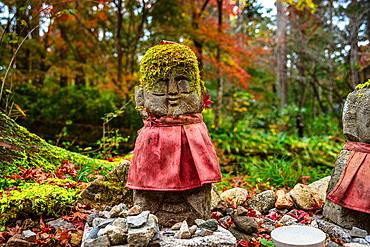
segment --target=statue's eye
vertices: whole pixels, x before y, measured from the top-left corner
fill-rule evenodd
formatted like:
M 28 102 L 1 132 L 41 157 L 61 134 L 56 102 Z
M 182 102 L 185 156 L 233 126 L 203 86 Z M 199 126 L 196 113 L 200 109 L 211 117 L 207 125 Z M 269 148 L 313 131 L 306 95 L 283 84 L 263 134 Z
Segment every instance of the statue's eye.
M 178 82 L 179 90 L 181 93 L 190 93 L 190 89 L 189 82 L 187 77 L 181 76 L 182 77 L 177 77 L 176 80 Z
M 155 95 L 164 96 L 167 91 L 167 85 L 168 85 L 167 81 L 163 80 L 161 80 L 157 83 L 156 83 L 152 89 L 152 93 Z

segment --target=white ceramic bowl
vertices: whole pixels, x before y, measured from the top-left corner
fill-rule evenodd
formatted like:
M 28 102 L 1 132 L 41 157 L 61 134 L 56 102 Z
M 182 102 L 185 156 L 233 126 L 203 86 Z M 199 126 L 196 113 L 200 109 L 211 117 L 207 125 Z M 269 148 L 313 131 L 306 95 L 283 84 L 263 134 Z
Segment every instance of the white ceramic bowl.
M 323 247 L 326 238 L 326 234 L 322 231 L 313 227 L 301 226 L 285 226 L 274 229 L 271 233 L 271 236 L 276 247 L 297 247 L 297 246 L 301 247 L 305 246 L 306 247 Z

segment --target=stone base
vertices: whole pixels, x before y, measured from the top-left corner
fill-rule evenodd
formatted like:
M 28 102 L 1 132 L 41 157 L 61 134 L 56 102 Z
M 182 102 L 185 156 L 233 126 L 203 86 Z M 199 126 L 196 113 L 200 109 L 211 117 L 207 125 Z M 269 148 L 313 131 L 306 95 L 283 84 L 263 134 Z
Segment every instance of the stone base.
M 196 218 L 197 219 L 202 219 L 206 220 L 210 218 L 211 210 L 210 211 L 211 203 L 211 194 L 212 184 L 205 184 L 204 186 L 194 189 L 183 191 L 171 191 L 167 192 L 157 191 L 150 191 L 138 190 L 134 191 L 134 205 L 139 205 L 144 210 L 148 210 L 153 214 L 155 214 L 158 218 L 160 226 L 169 227 L 178 222 L 186 220 L 189 225 L 193 225 Z
M 348 229 L 352 229 L 352 227 L 357 227 L 365 230 L 369 232 L 370 232 L 370 214 L 360 212 L 345 208 L 332 202 L 328 200 L 326 200 L 325 205 L 323 211 L 323 215 L 332 221 L 340 226 Z
M 345 208 L 330 201 L 331 200 L 326 200 L 323 210 L 323 215 L 332 221 L 340 226 L 345 228 L 350 229 L 354 226 L 368 231 L 370 233 L 370 214 L 365 213 Z M 338 182 L 341 175 L 344 169 L 345 164 L 348 157 L 349 151 L 342 149 L 339 155 L 335 164 L 335 167 L 332 173 L 331 179 L 329 184 L 328 193 L 333 190 Z

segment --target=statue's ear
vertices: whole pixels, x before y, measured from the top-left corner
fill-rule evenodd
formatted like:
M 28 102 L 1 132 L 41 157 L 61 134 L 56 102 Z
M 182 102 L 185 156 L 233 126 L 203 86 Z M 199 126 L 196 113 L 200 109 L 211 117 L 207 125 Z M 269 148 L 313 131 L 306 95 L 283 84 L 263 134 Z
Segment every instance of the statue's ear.
M 135 88 L 135 97 L 136 109 L 138 113 L 141 117 L 146 118 L 149 116 L 144 106 L 144 100 L 145 102 L 144 96 L 143 87 L 138 86 L 136 87 Z
M 358 109 L 357 110 L 358 102 L 358 93 L 354 92 L 348 96 L 343 109 L 343 119 L 342 117 L 343 123 L 343 132 L 346 138 L 351 141 L 359 141 L 359 139 L 356 121 L 357 117 L 356 113 Z

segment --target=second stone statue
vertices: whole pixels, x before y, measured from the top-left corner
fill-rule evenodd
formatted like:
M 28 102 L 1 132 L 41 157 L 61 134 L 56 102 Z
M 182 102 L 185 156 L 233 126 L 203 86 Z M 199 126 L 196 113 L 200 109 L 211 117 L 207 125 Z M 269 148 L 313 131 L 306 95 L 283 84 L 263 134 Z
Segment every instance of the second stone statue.
M 160 226 L 170 226 L 177 222 L 187 220 L 188 224 L 193 224 L 196 218 L 210 219 L 210 208 L 212 183 L 221 182 L 221 174 L 218 159 L 201 112 L 204 108 L 205 87 L 200 78 L 197 58 L 194 53 L 189 47 L 171 42 L 162 41 L 160 45 L 155 45 L 146 52 L 140 63 L 140 83 L 137 87 L 135 93 L 137 111 L 143 118 L 144 126 L 140 131 L 135 144 L 134 154 L 130 168 L 126 187 L 134 189 L 134 204 L 140 206 L 145 210 L 149 210 L 158 217 Z

